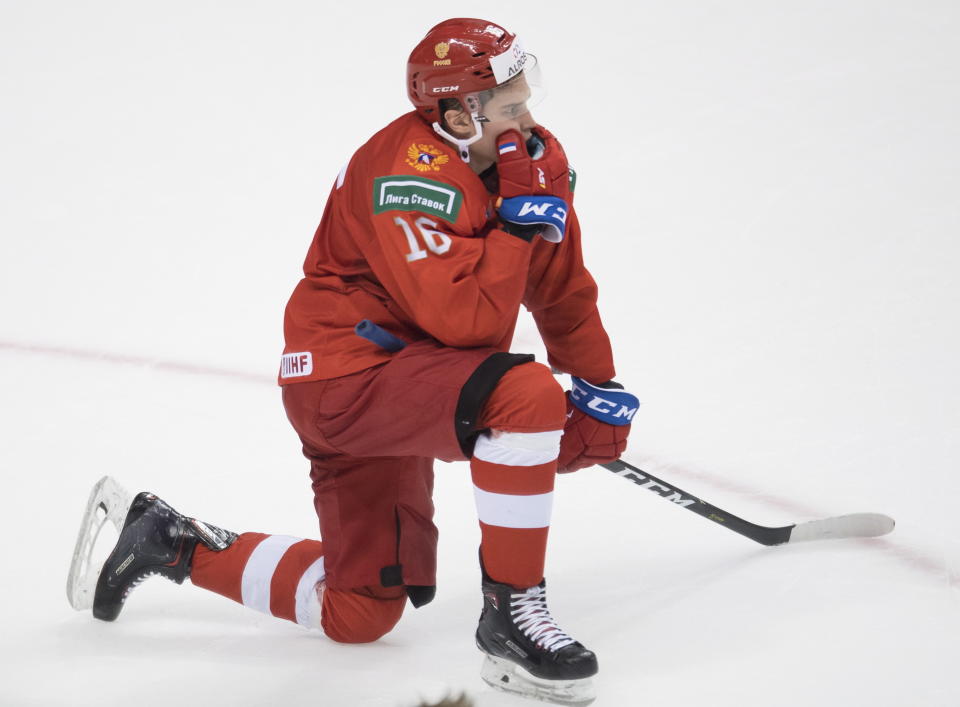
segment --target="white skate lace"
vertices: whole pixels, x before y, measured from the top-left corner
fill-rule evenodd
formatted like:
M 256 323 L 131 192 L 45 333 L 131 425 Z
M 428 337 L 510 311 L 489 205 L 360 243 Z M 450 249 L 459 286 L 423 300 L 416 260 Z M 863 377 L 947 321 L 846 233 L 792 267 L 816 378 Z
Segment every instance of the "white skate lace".
M 556 651 L 576 641 L 561 630 L 547 608 L 545 590 L 539 586 L 534 586 L 520 593 L 511 593 L 511 616 L 517 627 L 532 641 L 548 651 Z

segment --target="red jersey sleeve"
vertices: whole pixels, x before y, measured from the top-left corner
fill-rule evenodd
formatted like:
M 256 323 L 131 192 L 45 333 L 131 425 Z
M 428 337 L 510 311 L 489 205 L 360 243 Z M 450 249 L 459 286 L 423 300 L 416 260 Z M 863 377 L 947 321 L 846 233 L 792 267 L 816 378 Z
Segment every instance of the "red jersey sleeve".
M 373 179 L 366 234 L 356 240 L 373 274 L 405 316 L 427 334 L 446 345 L 456 347 L 498 346 L 512 331 L 522 299 L 533 245 L 497 229 L 487 230 L 485 223 L 489 197 L 479 179 L 469 185 L 456 181 L 435 181 L 416 175 L 394 174 Z
M 549 362 L 554 368 L 594 383 L 606 382 L 615 376 L 611 345 L 597 309 L 597 285 L 583 263 L 579 225 L 575 212 L 571 207 L 567 234 L 562 242 L 555 245 L 539 241 L 532 260 L 524 304 L 531 311 L 547 350 Z

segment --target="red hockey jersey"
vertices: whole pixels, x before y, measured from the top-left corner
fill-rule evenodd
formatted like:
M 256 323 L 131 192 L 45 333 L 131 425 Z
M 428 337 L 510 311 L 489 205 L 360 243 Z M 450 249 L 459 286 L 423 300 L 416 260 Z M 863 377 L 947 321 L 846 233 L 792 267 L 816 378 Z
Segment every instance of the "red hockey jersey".
M 355 153 L 335 183 L 304 264 L 304 275 L 287 304 L 284 324 L 285 346 L 279 378 L 280 385 L 338 377 L 386 362 L 390 353 L 354 333 L 355 324 L 366 318 L 407 342 L 431 337 L 449 347 L 509 349 L 521 303 L 531 311 L 546 346 L 551 366 L 596 383 L 614 378 L 611 347 L 596 307 L 597 287 L 582 261 L 579 224 L 572 207 L 565 239 L 557 245 L 535 237 L 531 243 L 497 229 L 492 196 L 481 178 L 413 111 L 382 129 Z

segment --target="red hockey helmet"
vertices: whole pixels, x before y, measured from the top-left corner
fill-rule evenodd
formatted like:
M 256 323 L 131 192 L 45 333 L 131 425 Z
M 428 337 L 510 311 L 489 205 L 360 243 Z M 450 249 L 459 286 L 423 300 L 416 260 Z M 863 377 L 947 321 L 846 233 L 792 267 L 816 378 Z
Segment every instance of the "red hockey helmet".
M 491 89 L 517 75 L 524 70 L 528 58 L 516 36 L 497 24 L 482 19 L 454 18 L 440 23 L 431 29 L 410 54 L 407 65 L 408 93 L 411 101 L 420 115 L 430 123 L 441 121 L 439 102 L 445 98 L 457 98 L 466 109 L 473 113 L 480 109 L 478 94 Z

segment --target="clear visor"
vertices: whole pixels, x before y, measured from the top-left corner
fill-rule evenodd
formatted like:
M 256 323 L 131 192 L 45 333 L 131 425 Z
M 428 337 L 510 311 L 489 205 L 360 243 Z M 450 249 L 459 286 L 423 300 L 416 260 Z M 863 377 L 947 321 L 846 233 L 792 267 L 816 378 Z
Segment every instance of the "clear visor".
M 492 123 L 515 120 L 525 115 L 542 102 L 546 95 L 539 63 L 534 55 L 527 53 L 523 70 L 515 77 L 490 90 L 464 96 L 471 112 L 477 111 L 478 121 Z

